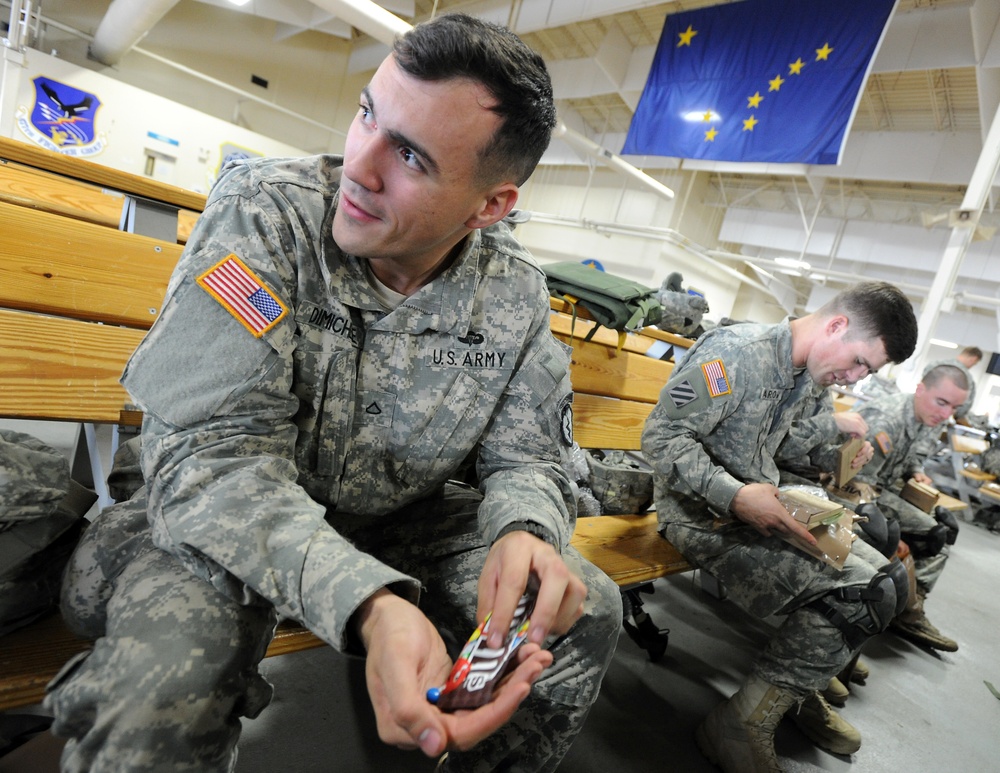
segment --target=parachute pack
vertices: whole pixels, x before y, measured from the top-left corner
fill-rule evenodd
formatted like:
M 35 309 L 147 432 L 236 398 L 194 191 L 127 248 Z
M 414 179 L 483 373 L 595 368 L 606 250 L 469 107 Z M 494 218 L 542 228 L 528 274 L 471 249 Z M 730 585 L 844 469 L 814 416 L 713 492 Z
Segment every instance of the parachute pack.
M 574 325 L 576 320 L 578 307 L 582 307 L 598 323 L 588 334 L 584 340 L 590 340 L 600 325 L 618 331 L 622 340 L 626 331 L 634 331 L 646 325 L 656 324 L 661 318 L 662 308 L 656 297 L 656 291 L 640 283 L 602 271 L 590 266 L 574 262 L 559 262 L 543 266 L 550 295 L 562 298 L 571 304 Z

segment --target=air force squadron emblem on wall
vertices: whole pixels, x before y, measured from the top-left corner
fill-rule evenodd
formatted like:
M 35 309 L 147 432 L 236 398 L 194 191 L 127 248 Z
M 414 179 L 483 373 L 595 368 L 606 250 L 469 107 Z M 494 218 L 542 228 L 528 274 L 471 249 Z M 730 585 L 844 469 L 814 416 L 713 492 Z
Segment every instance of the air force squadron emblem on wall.
M 35 103 L 30 112 L 23 105 L 17 109 L 16 122 L 21 132 L 37 145 L 67 155 L 86 157 L 98 154 L 106 148 L 106 139 L 96 134 L 95 122 L 97 110 L 102 104 L 96 95 L 39 75 L 33 79 L 35 90 Z

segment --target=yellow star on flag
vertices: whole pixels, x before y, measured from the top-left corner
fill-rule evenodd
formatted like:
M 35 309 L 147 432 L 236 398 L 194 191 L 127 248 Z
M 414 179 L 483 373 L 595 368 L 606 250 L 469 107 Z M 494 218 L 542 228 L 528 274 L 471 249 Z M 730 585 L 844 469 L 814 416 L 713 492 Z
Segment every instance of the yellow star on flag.
M 705 141 L 713 142 L 715 138 L 718 134 L 718 130 L 714 127 L 705 132 Z
M 748 97 L 748 109 L 755 108 L 759 107 L 760 104 L 765 97 L 761 95 L 758 90 L 754 95 Z
M 712 118 L 713 114 L 711 110 L 704 112 L 702 119 L 704 122 L 708 122 L 712 120 Z
M 753 131 L 755 126 L 759 122 L 752 114 L 749 118 L 743 121 L 743 131 Z
M 693 38 L 698 33 L 694 30 L 692 25 L 689 25 L 686 31 L 679 33 L 679 41 L 676 47 L 690 46 Z
M 789 74 L 800 75 L 805 64 L 800 57 L 797 60 L 789 65 Z
M 822 48 L 816 50 L 816 61 L 828 60 L 829 55 L 834 49 L 826 42 Z
M 784 82 L 784 79 L 780 75 L 776 75 L 774 79 L 768 81 L 769 85 L 768 91 L 779 91 L 781 86 Z

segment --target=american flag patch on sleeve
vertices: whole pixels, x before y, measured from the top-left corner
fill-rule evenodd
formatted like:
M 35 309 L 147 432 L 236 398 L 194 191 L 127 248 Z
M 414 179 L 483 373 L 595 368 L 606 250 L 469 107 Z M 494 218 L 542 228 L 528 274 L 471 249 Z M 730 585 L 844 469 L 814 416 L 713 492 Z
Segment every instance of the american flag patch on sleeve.
M 702 364 L 701 368 L 706 381 L 709 393 L 713 398 L 732 393 L 722 360 L 717 359 L 706 363 Z
M 287 312 L 287 308 L 235 254 L 231 254 L 197 278 L 197 283 L 221 303 L 229 312 L 255 336 L 259 338 L 281 320 Z

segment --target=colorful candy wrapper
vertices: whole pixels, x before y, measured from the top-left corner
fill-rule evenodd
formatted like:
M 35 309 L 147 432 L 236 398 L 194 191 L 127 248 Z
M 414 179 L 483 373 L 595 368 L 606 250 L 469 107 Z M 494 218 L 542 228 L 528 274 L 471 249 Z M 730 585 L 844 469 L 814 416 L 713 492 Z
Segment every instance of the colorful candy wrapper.
M 531 574 L 527 587 L 518 604 L 502 648 L 492 649 L 486 646 L 492 612 L 488 615 L 482 624 L 473 632 L 456 661 L 444 686 L 440 688 L 430 688 L 427 693 L 428 700 L 444 711 L 476 708 L 489 702 L 495 687 L 511 668 L 514 654 L 526 637 L 538 589 L 538 580 Z

